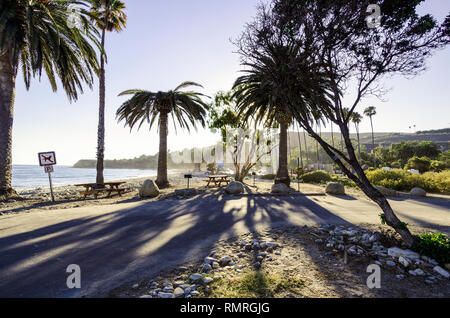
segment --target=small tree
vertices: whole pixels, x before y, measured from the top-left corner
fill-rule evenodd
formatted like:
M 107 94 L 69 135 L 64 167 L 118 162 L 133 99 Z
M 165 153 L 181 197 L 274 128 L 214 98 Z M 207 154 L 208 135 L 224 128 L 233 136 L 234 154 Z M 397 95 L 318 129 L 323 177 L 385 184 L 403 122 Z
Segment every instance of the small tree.
M 248 174 L 251 169 L 256 166 L 263 157 L 272 153 L 272 146 L 270 140 L 267 135 L 265 137 L 264 132 L 257 130 L 253 132 L 249 131 L 250 125 L 237 113 L 235 101 L 233 97 L 233 91 L 227 92 L 219 92 L 215 95 L 214 100 L 210 107 L 208 124 L 211 129 L 220 129 L 225 152 L 231 155 L 235 172 L 235 180 L 242 182 Z
M 286 0 L 274 0 L 270 7 L 261 7 L 255 22 L 249 24 L 238 42 L 239 50 L 244 60 L 261 61 L 260 56 L 269 55 L 273 45 L 298 45 L 302 48 L 292 61 L 284 65 L 285 72 L 291 73 L 291 83 L 279 83 L 291 112 L 299 123 L 323 148 L 349 178 L 370 198 L 378 204 L 383 211 L 382 218 L 401 235 L 406 245 L 413 246 L 416 240 L 404 223 L 398 219 L 386 198 L 371 185 L 356 157 L 347 124 L 355 110 L 367 95 L 381 95 L 380 79 L 397 74 L 414 76 L 424 69 L 425 60 L 435 50 L 449 44 L 450 26 L 450 15 L 441 26 L 429 15 L 419 16 L 415 11 L 420 1 L 410 0 L 401 1 L 387 0 L 363 0 L 359 1 L 341 0 L 294 1 Z M 340 128 L 347 153 L 332 146 L 318 135 L 311 126 L 311 113 L 318 113 L 330 120 Z M 380 27 L 370 29 L 366 19 L 366 11 L 370 3 L 379 5 L 382 13 Z M 353 88 L 355 99 L 349 105 L 349 111 L 344 114 L 344 102 L 341 96 L 348 95 Z M 275 76 L 271 81 L 278 82 Z M 354 174 L 347 165 L 354 169 Z

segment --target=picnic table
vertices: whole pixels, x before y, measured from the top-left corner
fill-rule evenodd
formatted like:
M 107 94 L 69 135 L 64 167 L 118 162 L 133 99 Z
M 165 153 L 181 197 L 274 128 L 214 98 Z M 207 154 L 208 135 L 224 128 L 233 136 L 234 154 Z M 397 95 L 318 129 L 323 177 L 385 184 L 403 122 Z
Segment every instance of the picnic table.
M 211 183 L 214 183 L 215 186 L 219 186 L 220 187 L 223 181 L 226 185 L 227 184 L 231 181 L 230 180 L 228 175 L 210 175 L 206 177 L 209 178 L 205 181 L 207 181 L 207 187 L 209 187 Z
M 84 196 L 84 200 L 89 195 L 94 195 L 95 199 L 97 199 L 98 195 L 101 193 L 105 192 L 107 193 L 107 197 L 110 197 L 113 192 L 116 192 L 119 196 L 126 190 L 124 189 L 120 189 L 119 186 L 126 183 L 127 182 L 106 182 L 102 185 L 97 185 L 96 183 L 78 184 L 74 186 L 85 187 L 85 191 L 80 191 L 80 194 Z

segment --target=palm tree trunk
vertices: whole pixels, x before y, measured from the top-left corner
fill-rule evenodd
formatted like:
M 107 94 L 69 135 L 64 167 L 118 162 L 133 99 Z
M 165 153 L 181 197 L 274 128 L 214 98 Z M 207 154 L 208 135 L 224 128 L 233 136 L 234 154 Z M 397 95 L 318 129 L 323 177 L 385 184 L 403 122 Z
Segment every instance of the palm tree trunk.
M 288 159 L 287 152 L 288 154 L 287 141 L 287 137 L 288 125 L 284 122 L 280 124 L 280 131 L 279 154 L 279 165 L 278 170 L 276 176 L 276 183 L 284 183 L 289 186 L 290 185 L 290 181 L 288 167 Z
M 97 174 L 96 181 L 97 185 L 104 185 L 104 163 L 105 141 L 105 62 L 104 55 L 105 54 L 101 53 L 100 60 L 101 65 L 100 74 L 100 87 L 99 92 L 100 96 L 99 101 L 99 111 L 98 134 L 97 157 Z M 102 34 L 102 39 L 101 41 L 103 50 L 105 46 L 105 37 L 106 31 L 103 27 Z
M 376 161 L 374 145 L 374 132 L 373 127 L 372 116 L 370 116 L 371 127 L 372 135 L 372 148 L 373 158 L 374 168 L 376 168 Z
M 11 185 L 12 181 L 12 138 L 13 118 L 13 114 L 15 91 L 15 85 L 16 75 L 10 59 L 10 54 L 6 53 L 0 55 L 0 196 L 4 196 L 7 197 L 16 194 Z
M 359 129 L 359 125 L 357 124 L 355 124 L 356 131 L 357 135 L 358 149 L 358 161 L 361 162 L 361 155 L 360 140 Z
M 167 140 L 168 118 L 168 112 L 160 112 L 160 141 L 159 148 L 158 163 L 157 178 L 156 183 L 159 188 L 165 188 L 169 186 L 167 171 Z

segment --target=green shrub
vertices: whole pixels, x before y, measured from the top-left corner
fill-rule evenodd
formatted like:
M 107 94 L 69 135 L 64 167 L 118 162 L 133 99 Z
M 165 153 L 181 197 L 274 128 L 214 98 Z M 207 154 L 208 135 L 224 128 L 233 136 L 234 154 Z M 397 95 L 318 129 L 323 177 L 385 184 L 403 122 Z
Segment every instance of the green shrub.
M 450 168 L 446 162 L 437 160 L 432 160 L 431 163 L 431 167 L 430 165 L 431 170 L 436 171 L 434 172 L 439 172 L 444 170 L 448 168 Z
M 261 179 L 268 180 L 273 180 L 277 177 L 276 176 L 275 174 L 268 174 L 260 176 Z
M 445 234 L 439 233 L 432 233 L 416 236 L 417 242 L 414 247 L 415 251 L 421 254 L 432 258 L 438 262 L 442 265 L 446 264 L 450 262 L 450 240 Z
M 405 167 L 405 169 L 415 169 L 419 171 L 422 173 L 429 171 L 431 166 L 431 160 L 427 157 L 423 157 L 413 156 L 413 157 L 409 159 Z
M 366 176 L 373 185 L 381 186 L 399 191 L 405 191 L 409 192 L 412 188 L 417 187 L 422 188 L 428 192 L 450 193 L 450 170 L 445 170 L 441 172 L 427 172 L 421 175 L 412 173 L 404 170 L 398 169 L 384 170 L 379 169 L 372 171 L 367 171 Z
M 346 187 L 357 187 L 357 185 L 350 179 L 348 177 L 336 175 L 333 175 L 331 176 L 332 180 L 330 181 L 334 182 L 339 183 L 345 186 Z
M 305 183 L 322 183 L 332 181 L 332 179 L 329 173 L 325 171 L 321 170 L 317 170 L 317 171 L 310 172 L 303 175 L 302 178 Z

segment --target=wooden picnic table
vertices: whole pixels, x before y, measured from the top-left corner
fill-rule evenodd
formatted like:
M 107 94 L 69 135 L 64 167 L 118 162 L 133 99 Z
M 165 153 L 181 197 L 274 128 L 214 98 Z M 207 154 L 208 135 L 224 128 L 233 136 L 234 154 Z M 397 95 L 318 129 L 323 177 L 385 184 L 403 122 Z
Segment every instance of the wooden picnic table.
M 103 192 L 107 192 L 107 197 L 110 197 L 113 192 L 114 192 L 118 193 L 119 197 L 125 190 L 126 189 L 119 189 L 119 186 L 126 183 L 127 182 L 105 182 L 102 187 L 94 183 L 78 184 L 74 186 L 85 187 L 85 191 L 80 191 L 80 194 L 84 196 L 84 200 L 89 195 L 94 195 L 95 199 L 97 199 L 98 195 Z
M 209 187 L 211 183 L 214 183 L 215 185 L 220 187 L 223 181 L 226 185 L 227 184 L 231 181 L 230 180 L 228 175 L 211 175 L 207 176 L 208 180 L 206 180 L 207 182 L 207 187 Z

